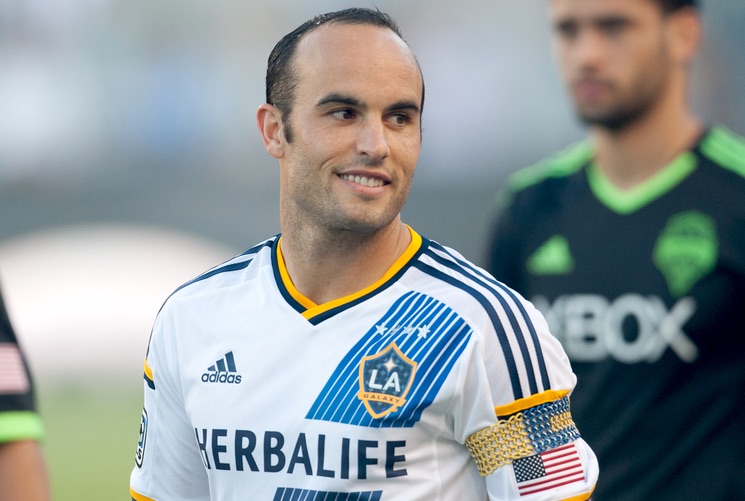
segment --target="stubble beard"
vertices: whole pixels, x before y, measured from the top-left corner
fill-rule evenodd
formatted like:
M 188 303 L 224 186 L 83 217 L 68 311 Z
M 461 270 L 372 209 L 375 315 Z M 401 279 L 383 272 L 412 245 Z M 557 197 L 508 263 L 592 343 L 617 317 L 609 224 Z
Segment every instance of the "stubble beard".
M 630 127 L 648 115 L 663 98 L 670 82 L 672 69 L 662 47 L 658 55 L 646 71 L 641 72 L 625 91 L 614 85 L 615 98 L 613 102 L 594 110 L 575 101 L 576 113 L 583 124 L 592 127 L 600 127 L 612 132 L 619 132 Z
M 409 190 L 408 185 L 383 207 L 367 207 L 363 202 L 350 207 L 339 203 L 334 197 L 321 195 L 321 200 L 307 197 L 290 201 L 285 214 L 302 214 L 306 217 L 287 217 L 282 230 L 292 228 L 292 233 L 299 236 L 306 242 L 312 242 L 337 251 L 344 250 L 353 251 L 370 243 L 386 228 L 396 221 L 407 198 Z
M 619 132 L 631 126 L 646 116 L 658 101 L 659 93 L 652 95 L 647 95 L 639 96 L 627 103 L 619 103 L 612 107 L 596 111 L 591 111 L 584 109 L 578 104 L 577 111 L 578 117 L 584 125 L 591 127 L 600 127 L 612 132 Z
M 340 236 L 354 237 L 356 235 L 363 239 L 373 236 L 391 224 L 398 216 L 404 205 L 409 190 L 408 187 L 399 193 L 382 208 L 362 206 L 354 207 L 351 211 L 341 206 L 329 207 L 327 226 L 331 233 L 336 233 Z

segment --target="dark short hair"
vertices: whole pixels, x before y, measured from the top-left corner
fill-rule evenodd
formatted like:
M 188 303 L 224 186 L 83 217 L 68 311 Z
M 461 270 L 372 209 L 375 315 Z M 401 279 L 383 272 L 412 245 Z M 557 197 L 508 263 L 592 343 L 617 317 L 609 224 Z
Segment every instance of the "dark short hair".
M 655 0 L 661 7 L 664 12 L 668 13 L 673 12 L 686 7 L 698 8 L 698 0 Z
M 319 15 L 307 21 L 285 36 L 275 45 L 268 59 L 266 78 L 266 102 L 276 107 L 283 115 L 285 122 L 285 135 L 287 140 L 291 142 L 291 131 L 287 126 L 292 109 L 294 93 L 298 83 L 298 78 L 293 65 L 294 54 L 301 37 L 323 25 L 332 23 L 380 26 L 391 30 L 406 43 L 395 20 L 391 16 L 376 9 L 359 8 L 346 9 Z M 425 97 L 423 92 L 421 107 Z

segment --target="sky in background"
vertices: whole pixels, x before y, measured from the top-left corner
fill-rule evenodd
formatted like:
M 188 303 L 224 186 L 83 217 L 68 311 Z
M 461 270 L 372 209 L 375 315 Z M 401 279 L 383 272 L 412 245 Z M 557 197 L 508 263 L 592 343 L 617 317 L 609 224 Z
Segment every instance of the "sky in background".
M 0 0 L 0 278 L 13 320 L 42 379 L 73 373 L 85 363 L 139 375 L 150 326 L 163 298 L 183 281 L 278 231 L 276 162 L 264 151 L 255 124 L 255 109 L 263 102 L 266 59 L 276 41 L 313 15 L 350 6 L 376 6 L 397 18 L 422 67 L 427 86 L 422 153 L 405 219 L 421 233 L 460 250 L 467 258 L 480 262 L 493 196 L 507 174 L 581 138 L 584 130 L 575 122 L 551 58 L 544 0 L 389 0 L 350 2 L 326 0 L 221 1 L 169 0 L 143 2 L 116 0 Z M 693 70 L 693 106 L 708 121 L 722 123 L 745 135 L 745 3 L 741 0 L 711 0 L 703 2 L 707 40 Z M 93 350 L 60 359 L 61 339 L 79 339 Z

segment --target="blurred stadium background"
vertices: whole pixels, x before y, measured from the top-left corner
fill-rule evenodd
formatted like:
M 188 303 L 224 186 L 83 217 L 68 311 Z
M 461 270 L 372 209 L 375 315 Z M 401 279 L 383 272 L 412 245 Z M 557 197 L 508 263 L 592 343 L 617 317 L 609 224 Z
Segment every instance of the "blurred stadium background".
M 142 398 L 142 361 L 153 318 L 166 295 L 185 280 L 278 231 L 276 162 L 263 150 L 254 122 L 255 108 L 263 101 L 265 58 L 281 36 L 315 14 L 350 6 L 375 6 L 394 15 L 422 64 L 427 86 L 423 151 L 404 219 L 424 234 L 460 250 L 469 258 L 480 263 L 494 194 L 508 173 L 583 137 L 560 85 L 551 58 L 544 0 L 452 0 L 304 1 L 298 0 L 197 2 L 192 0 L 141 2 L 114 0 L 0 0 L 0 278 L 10 314 L 32 365 L 39 390 L 39 403 L 48 431 L 46 446 L 56 501 L 127 499 Z M 710 0 L 703 3 L 708 40 L 694 69 L 693 101 L 701 115 L 745 134 L 745 4 L 740 0 Z

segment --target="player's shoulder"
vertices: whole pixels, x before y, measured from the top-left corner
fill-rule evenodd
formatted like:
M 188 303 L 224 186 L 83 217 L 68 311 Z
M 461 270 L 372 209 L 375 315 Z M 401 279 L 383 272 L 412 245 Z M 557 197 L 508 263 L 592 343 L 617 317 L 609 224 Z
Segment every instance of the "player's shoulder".
M 745 179 L 745 138 L 733 132 L 723 125 L 716 125 L 711 127 L 701 140 L 698 147 L 701 153 L 708 159 L 725 170 L 730 171 L 738 175 L 740 178 Z
M 507 297 L 511 297 L 511 302 L 517 302 L 517 294 L 499 281 L 489 272 L 462 255 L 459 251 L 433 240 L 424 239 L 423 251 L 417 259 L 423 266 L 414 266 L 429 277 L 421 287 L 426 292 L 427 288 L 433 284 L 438 293 L 446 291 L 443 296 L 449 300 L 453 300 L 474 310 L 483 310 L 499 304 L 508 309 L 508 303 L 503 300 Z M 442 282 L 450 284 L 450 288 L 442 288 Z
M 211 268 L 178 287 L 167 299 L 166 303 L 176 298 L 181 299 L 200 294 L 210 290 L 220 289 L 242 283 L 257 275 L 256 270 L 263 265 L 270 265 L 272 248 L 279 236 L 277 235 L 254 246 L 246 251 L 223 262 Z
M 520 169 L 509 176 L 508 181 L 508 189 L 514 193 L 522 191 L 529 187 L 539 184 L 549 179 L 563 178 L 573 175 L 582 169 L 591 159 L 593 155 L 593 149 L 588 139 L 570 145 L 532 165 Z

